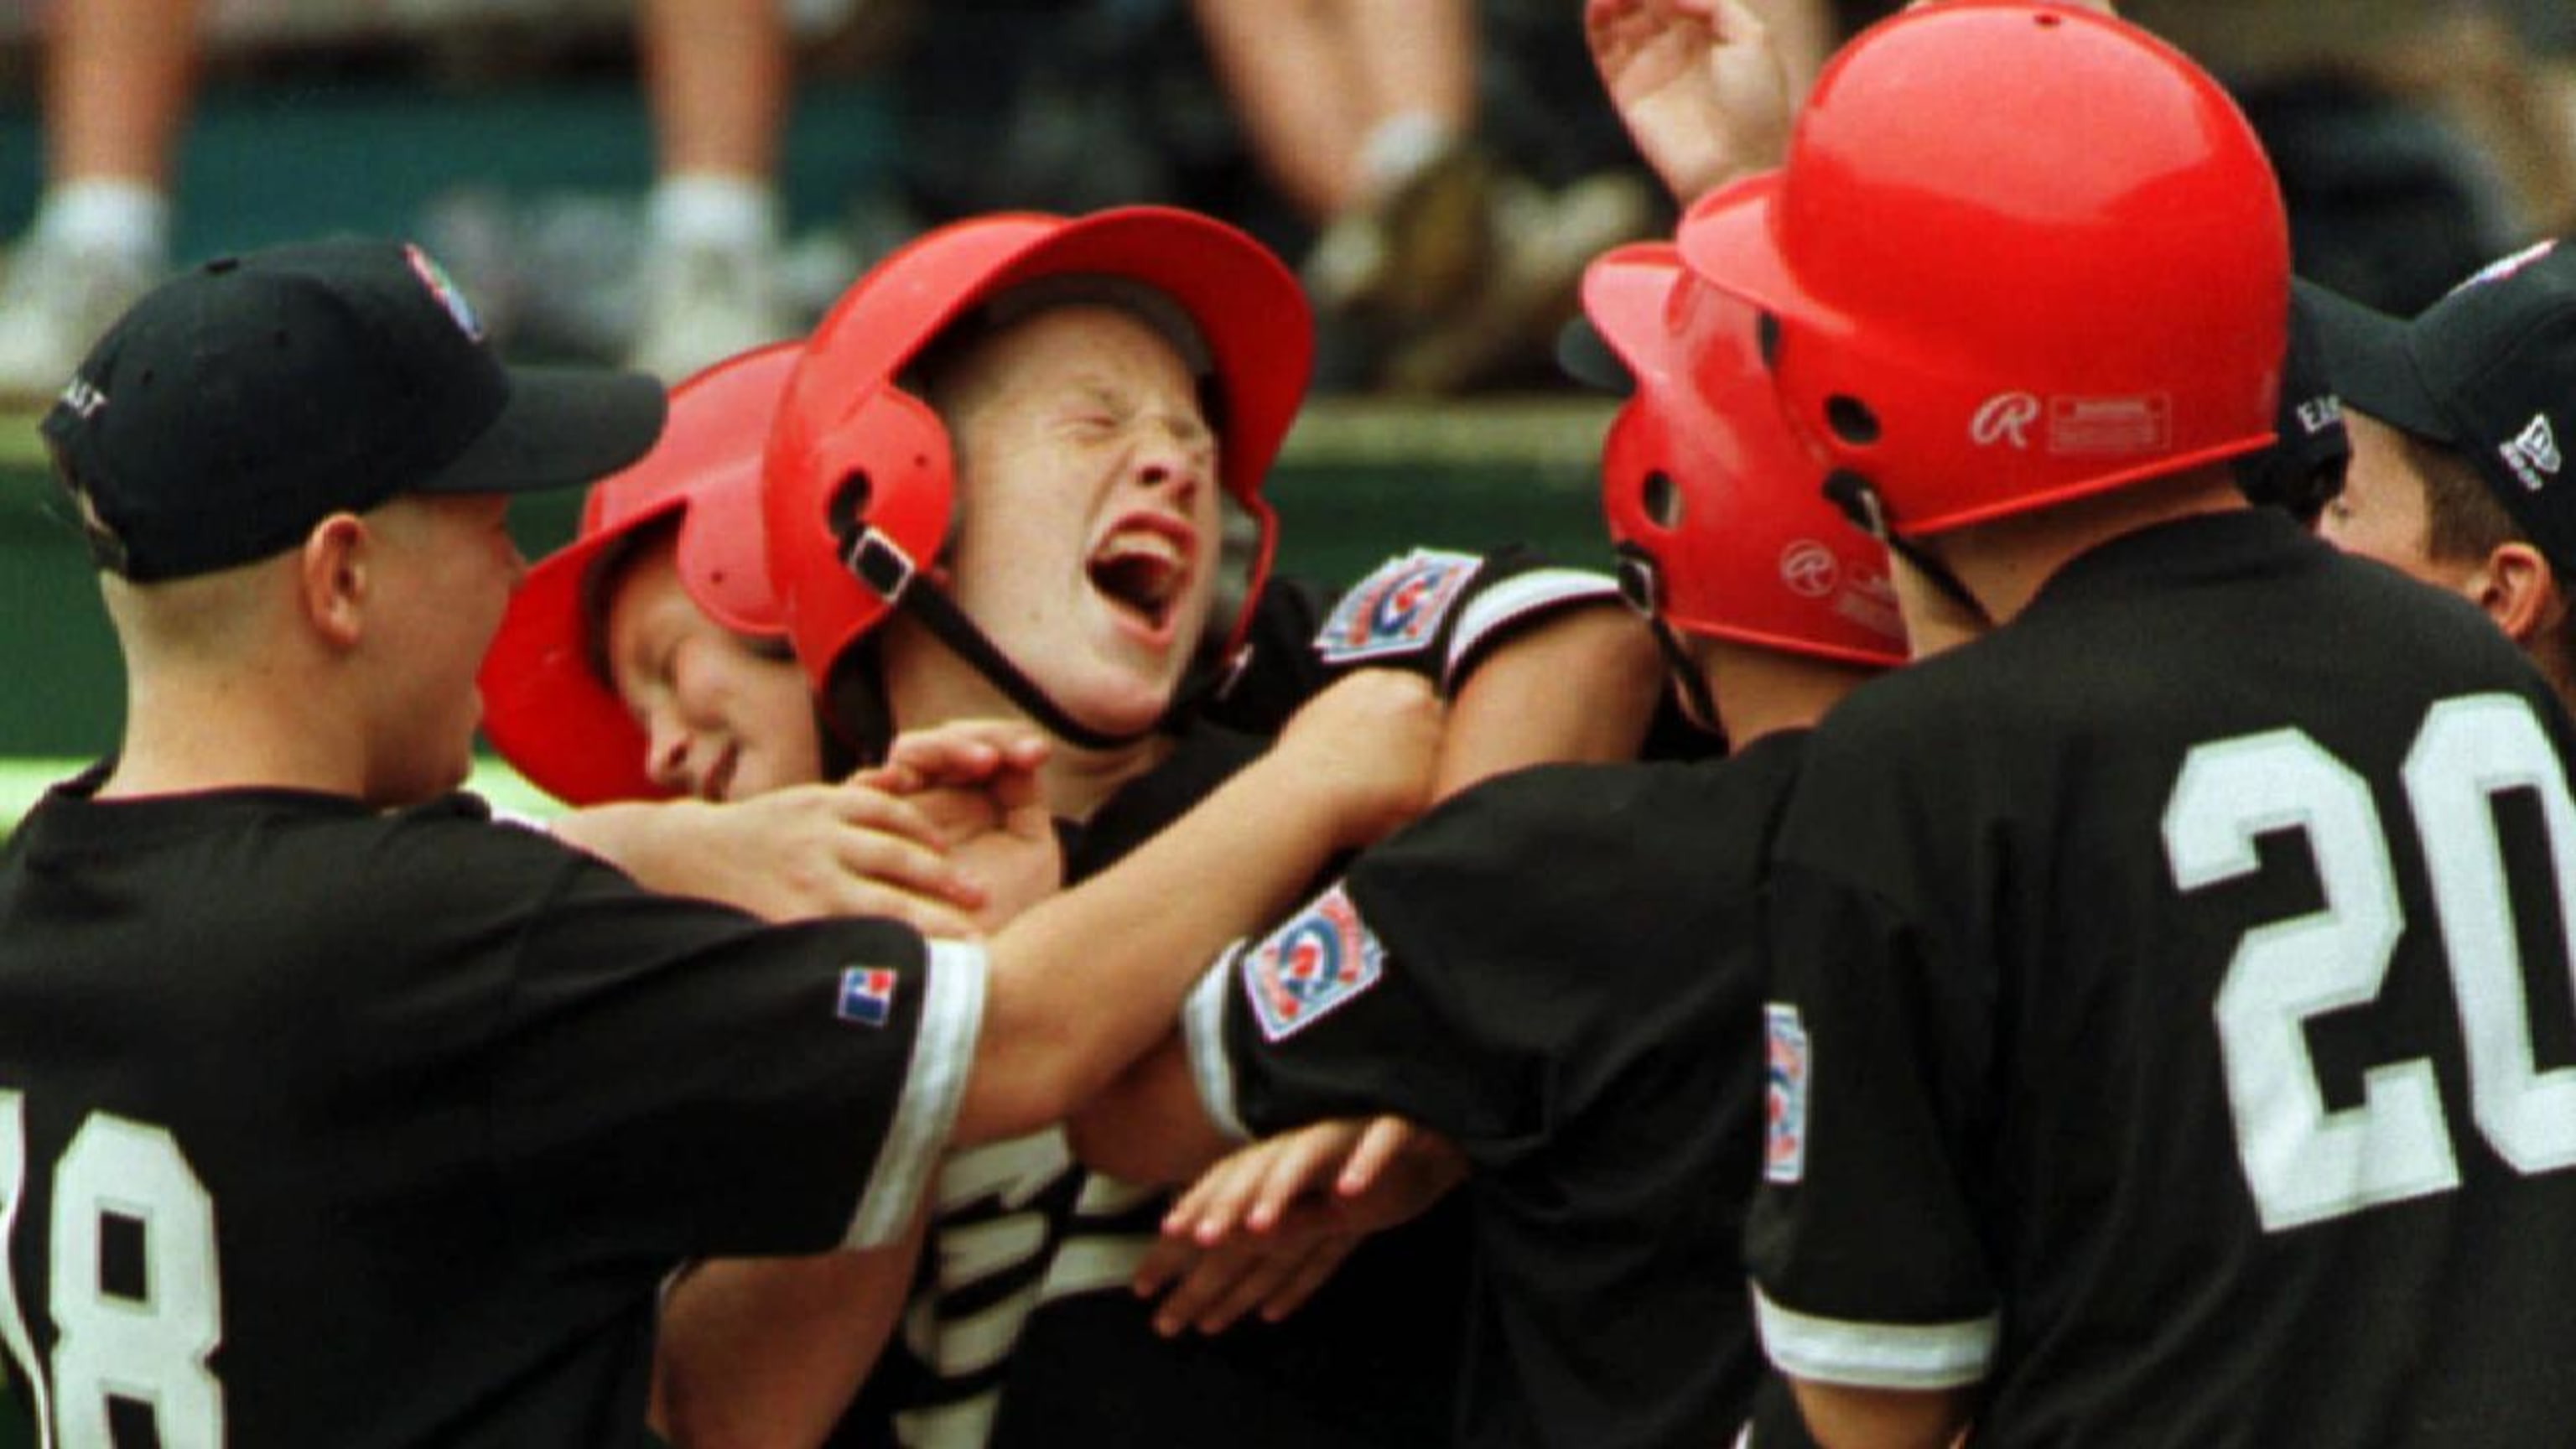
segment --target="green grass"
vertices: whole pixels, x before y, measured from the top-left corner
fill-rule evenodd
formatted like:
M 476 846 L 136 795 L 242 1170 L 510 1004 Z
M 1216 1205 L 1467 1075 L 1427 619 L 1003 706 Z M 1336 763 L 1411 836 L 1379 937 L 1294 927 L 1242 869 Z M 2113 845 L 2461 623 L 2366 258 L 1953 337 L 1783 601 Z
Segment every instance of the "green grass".
M 11 829 L 29 806 L 51 785 L 81 771 L 89 762 L 76 759 L 0 759 L 0 830 Z M 496 809 L 540 817 L 559 812 L 563 807 L 498 760 L 480 760 L 467 787 L 489 799 Z

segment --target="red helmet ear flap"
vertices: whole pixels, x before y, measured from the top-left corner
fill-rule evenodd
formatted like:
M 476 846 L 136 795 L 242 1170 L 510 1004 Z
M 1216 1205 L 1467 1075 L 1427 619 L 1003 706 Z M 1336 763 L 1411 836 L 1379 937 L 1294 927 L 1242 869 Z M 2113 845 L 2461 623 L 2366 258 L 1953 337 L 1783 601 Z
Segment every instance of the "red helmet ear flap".
M 770 569 L 786 602 L 789 639 L 815 690 L 826 689 L 839 656 L 886 617 L 919 572 L 932 566 L 945 542 L 953 508 L 954 485 L 950 440 L 940 420 L 920 399 L 894 386 L 872 390 L 810 437 L 785 432 L 773 437 L 763 496 Z

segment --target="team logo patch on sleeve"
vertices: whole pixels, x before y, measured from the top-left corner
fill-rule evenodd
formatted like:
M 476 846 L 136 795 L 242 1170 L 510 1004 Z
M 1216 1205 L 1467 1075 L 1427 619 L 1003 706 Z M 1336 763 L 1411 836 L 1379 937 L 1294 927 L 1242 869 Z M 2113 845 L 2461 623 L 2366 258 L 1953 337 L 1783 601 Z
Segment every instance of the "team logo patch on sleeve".
M 1766 1007 L 1767 1043 L 1767 1073 L 1765 1178 L 1772 1183 L 1794 1184 L 1802 1180 L 1807 1131 L 1810 1061 L 1808 1039 L 1796 1007 L 1773 1004 Z
M 1418 550 L 1384 565 L 1340 598 L 1314 641 L 1320 658 L 1331 665 L 1421 649 L 1433 640 L 1451 607 L 1457 602 L 1483 563 L 1475 555 Z
M 1383 974 L 1383 949 L 1340 886 L 1336 885 L 1240 959 L 1244 986 L 1266 1040 L 1282 1041 L 1368 990 Z
M 899 974 L 889 967 L 851 966 L 845 969 L 841 977 L 836 1014 L 842 1020 L 874 1027 L 883 1025 L 890 1019 L 899 982 Z

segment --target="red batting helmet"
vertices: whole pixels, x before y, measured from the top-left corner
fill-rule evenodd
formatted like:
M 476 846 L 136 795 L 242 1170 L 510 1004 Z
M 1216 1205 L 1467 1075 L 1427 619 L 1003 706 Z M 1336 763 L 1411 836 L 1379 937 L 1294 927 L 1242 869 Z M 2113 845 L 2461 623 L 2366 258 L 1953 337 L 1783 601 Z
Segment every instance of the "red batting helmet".
M 773 430 L 765 465 L 765 511 L 771 567 L 789 603 L 790 637 L 819 694 L 829 694 L 833 668 L 848 647 L 885 618 L 945 543 L 954 509 L 955 465 L 944 424 L 905 385 L 904 373 L 939 334 L 1004 294 L 1048 277 L 1119 285 L 1175 307 L 1205 347 L 1212 423 L 1220 439 L 1219 483 L 1257 525 L 1245 600 L 1256 594 L 1273 550 L 1274 517 L 1259 488 L 1303 398 L 1312 358 L 1312 317 L 1298 282 L 1279 260 L 1247 235 L 1214 219 L 1175 209 L 1137 205 L 1070 218 L 1038 214 L 1003 214 L 951 224 L 917 239 L 879 264 L 843 295 L 811 336 Z M 1226 621 L 1229 647 L 1242 627 L 1241 617 Z
M 1756 346 L 1754 310 L 1689 275 L 1671 244 L 1623 246 L 1593 262 L 1583 278 L 1584 311 L 1634 379 L 1634 393 L 1612 422 L 1603 455 L 1604 507 L 1627 569 L 1645 564 L 1654 611 L 1677 629 L 1765 647 L 1872 665 L 1904 663 L 1907 650 L 1883 547 L 1853 528 L 1816 488 L 1819 467 L 1786 427 Z
M 774 640 L 786 636 L 785 607 L 771 585 L 760 533 L 760 462 L 773 414 L 801 348 L 790 341 L 743 354 L 682 382 L 672 392 L 667 426 L 655 448 L 631 468 L 592 487 L 574 541 L 532 566 L 515 595 L 480 672 L 485 734 L 495 748 L 529 780 L 571 805 L 669 796 L 645 774 L 646 736 L 594 663 L 600 651 L 596 572 L 643 529 L 658 523 L 676 523 L 676 570 L 691 599 L 711 618 L 736 633 Z
M 2287 233 L 2277 185 L 2250 126 L 2214 81 L 2180 54 L 2136 28 L 2086 11 L 2016 0 L 1958 0 L 1899 15 L 1858 36 L 1824 69 L 1797 120 L 1784 168 L 1725 187 L 1691 209 L 1678 238 L 1690 267 L 1775 317 L 1777 385 L 1794 427 L 1876 492 L 1894 532 L 1919 535 L 2017 513 L 2252 451 L 2270 441 L 2288 305 Z

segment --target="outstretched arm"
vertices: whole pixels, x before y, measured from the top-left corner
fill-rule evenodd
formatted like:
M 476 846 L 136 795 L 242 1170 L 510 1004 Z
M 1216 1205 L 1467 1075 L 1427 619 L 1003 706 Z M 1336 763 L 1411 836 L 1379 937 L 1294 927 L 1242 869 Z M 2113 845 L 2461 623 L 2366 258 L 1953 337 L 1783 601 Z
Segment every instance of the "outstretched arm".
M 1065 1118 L 1170 1030 L 1185 992 L 1226 945 L 1280 914 L 1334 855 L 1369 843 L 1417 813 L 1427 796 L 1444 714 L 1425 681 L 1389 671 L 1364 671 L 1334 685 L 1298 712 L 1272 749 L 1110 871 L 1037 905 L 992 938 L 984 1022 L 953 1137 L 959 1146 L 1017 1135 Z

